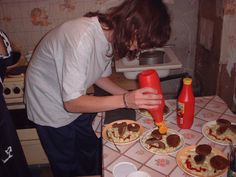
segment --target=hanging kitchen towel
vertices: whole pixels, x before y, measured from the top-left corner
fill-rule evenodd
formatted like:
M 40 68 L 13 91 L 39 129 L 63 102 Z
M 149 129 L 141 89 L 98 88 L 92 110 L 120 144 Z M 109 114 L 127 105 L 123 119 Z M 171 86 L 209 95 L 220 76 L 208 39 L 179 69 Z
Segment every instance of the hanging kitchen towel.
M 9 112 L 6 105 L 3 95 L 3 87 L 1 83 L 0 84 L 0 161 L 0 177 L 31 177 L 31 174 L 26 161 L 21 145 L 14 126 Z

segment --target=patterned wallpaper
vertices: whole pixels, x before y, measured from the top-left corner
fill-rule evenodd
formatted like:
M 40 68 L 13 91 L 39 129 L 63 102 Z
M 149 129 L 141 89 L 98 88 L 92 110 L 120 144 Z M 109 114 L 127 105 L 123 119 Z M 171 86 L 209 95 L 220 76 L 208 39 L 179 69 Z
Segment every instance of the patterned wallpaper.
M 101 10 L 102 11 L 111 6 L 116 5 L 123 0 L 19 0 L 0 0 L 0 28 L 6 32 L 14 44 L 25 53 L 33 49 L 38 42 L 47 31 L 60 24 L 67 20 L 75 18 L 81 16 L 89 11 Z
M 47 31 L 67 20 L 81 16 L 87 12 L 98 10 L 103 11 L 112 6 L 114 6 L 122 2 L 124 0 L 0 0 L 0 28 L 4 30 L 8 35 L 13 43 L 25 54 L 32 50 Z M 194 69 L 195 54 L 196 42 L 197 24 L 198 4 L 198 0 L 163 0 L 168 6 L 172 21 L 172 35 L 169 43 L 173 48 L 177 56 L 183 64 L 183 68 L 177 71 L 173 70 L 171 74 L 179 73 L 185 71 L 192 74 Z M 176 94 L 179 88 L 179 83 L 177 79 L 166 82 L 163 82 L 163 89 L 168 93 L 172 93 Z

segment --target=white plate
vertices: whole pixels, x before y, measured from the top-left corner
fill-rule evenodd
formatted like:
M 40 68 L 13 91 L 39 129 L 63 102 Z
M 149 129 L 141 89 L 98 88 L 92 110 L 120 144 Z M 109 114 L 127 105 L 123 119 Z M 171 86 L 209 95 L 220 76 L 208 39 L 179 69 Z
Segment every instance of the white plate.
M 202 128 L 202 134 L 209 140 L 215 143 L 222 145 L 229 145 L 230 143 L 229 141 L 219 140 L 218 140 L 212 136 L 207 133 L 209 129 L 209 127 L 211 127 L 217 125 L 216 121 L 211 121 L 206 123 L 205 123 Z M 236 134 L 232 133 L 232 137 L 233 145 L 236 145 Z M 223 134 L 221 135 L 228 134 L 228 132 L 229 131 L 232 132 L 229 130 L 227 130 L 227 132 L 226 132 Z M 231 123 L 234 124 L 236 123 Z
M 176 161 L 180 169 L 181 169 L 186 173 L 192 176 L 197 177 L 206 177 L 206 176 L 210 177 L 214 177 L 221 176 L 226 172 L 228 168 L 226 168 L 223 170 L 218 170 L 216 174 L 207 174 L 211 171 L 208 170 L 210 170 L 214 171 L 215 170 L 207 165 L 208 168 L 204 167 L 209 171 L 203 172 L 196 172 L 191 170 L 186 167 L 185 162 L 185 161 L 189 155 L 193 156 L 193 152 L 195 152 L 195 149 L 197 145 L 192 145 L 190 146 L 185 147 L 178 152 L 176 156 Z M 227 158 L 219 149 L 212 147 L 212 151 L 213 155 L 212 156 L 216 155 L 220 155 L 224 157 L 225 158 Z M 207 159 L 208 161 L 210 160 L 208 159 Z
M 150 130 L 149 130 L 145 132 L 144 133 L 140 139 L 140 142 L 143 147 L 143 148 L 152 153 L 160 155 L 169 155 L 175 153 L 181 149 L 184 145 L 184 137 L 178 132 L 172 129 L 168 129 L 167 134 L 168 135 L 163 135 L 163 137 L 161 141 L 165 143 L 166 147 L 168 146 L 166 142 L 166 137 L 171 134 L 175 134 L 179 136 L 180 138 L 180 142 L 178 146 L 174 148 L 169 148 L 165 150 L 159 149 L 157 148 L 153 149 L 149 149 L 147 144 L 145 142 L 147 139 L 151 137 L 151 132 L 156 129 L 158 129 L 159 128 L 155 128 Z
M 112 143 L 114 143 L 114 142 L 113 142 L 108 138 L 107 133 L 108 129 L 111 128 L 114 123 L 119 123 L 126 122 L 127 124 L 134 123 L 139 125 L 140 127 L 139 132 L 139 136 L 135 139 L 133 139 L 127 142 L 115 142 L 116 143 L 114 144 L 120 145 L 124 145 L 132 143 L 138 140 L 139 140 L 140 136 L 142 135 L 144 131 L 144 127 L 142 125 L 135 121 L 131 120 L 118 120 L 106 125 L 105 126 L 102 131 L 102 135 L 103 139 L 104 139 Z

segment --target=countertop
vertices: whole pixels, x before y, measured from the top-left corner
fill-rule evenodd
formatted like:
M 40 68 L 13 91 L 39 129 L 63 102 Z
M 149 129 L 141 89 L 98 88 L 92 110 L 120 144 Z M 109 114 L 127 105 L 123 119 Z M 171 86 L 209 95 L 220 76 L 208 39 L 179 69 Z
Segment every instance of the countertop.
M 133 90 L 138 88 L 138 81 L 136 80 L 131 80 L 124 77 L 126 76 L 122 75 L 124 74 L 120 72 L 116 72 L 114 69 L 113 72 L 111 76 L 111 80 L 112 80 L 117 84 L 122 87 L 127 89 L 128 90 Z
M 124 73 L 118 72 L 117 73 L 113 67 L 113 72 L 111 76 L 110 77 L 112 81 L 119 85 L 119 86 L 128 90 L 134 90 L 138 88 L 138 81 L 136 80 L 132 80 L 125 78 L 126 77 L 122 74 Z M 94 91 L 93 86 L 89 88 L 87 92 L 87 93 L 92 94 L 90 93 L 94 93 Z

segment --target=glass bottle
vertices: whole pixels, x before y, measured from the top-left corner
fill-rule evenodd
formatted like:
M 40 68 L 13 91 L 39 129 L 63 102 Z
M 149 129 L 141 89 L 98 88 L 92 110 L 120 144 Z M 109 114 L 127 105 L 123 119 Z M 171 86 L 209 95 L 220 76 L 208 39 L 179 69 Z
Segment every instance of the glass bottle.
M 227 173 L 227 177 L 236 177 L 236 147 L 234 147 L 231 143 L 229 147 L 230 148 L 229 155 L 228 153 L 229 165 L 228 171 Z

